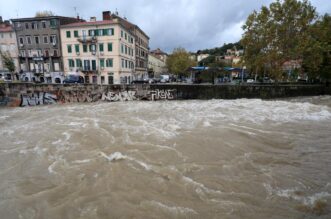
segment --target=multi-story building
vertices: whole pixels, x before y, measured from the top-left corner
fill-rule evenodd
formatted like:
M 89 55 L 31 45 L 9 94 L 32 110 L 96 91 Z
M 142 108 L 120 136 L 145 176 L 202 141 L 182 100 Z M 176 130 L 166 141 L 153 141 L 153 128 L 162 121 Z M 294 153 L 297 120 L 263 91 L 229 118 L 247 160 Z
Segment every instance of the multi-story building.
M 60 32 L 60 25 L 63 25 L 76 22 L 80 20 L 79 18 L 75 18 L 58 16 L 47 16 L 45 17 L 40 17 L 24 18 L 12 19 L 13 27 L 15 31 L 17 40 L 18 49 L 19 63 L 21 74 L 30 73 L 32 72 L 34 76 L 32 78 L 33 81 L 48 82 L 62 82 L 57 78 L 52 77 L 55 75 L 59 76 L 63 69 Z
M 167 57 L 168 59 L 168 54 L 160 49 L 161 48 L 156 48 L 158 49 L 152 50 L 150 51 L 150 55 L 151 54 L 158 58 L 164 62 L 166 63 Z
M 102 13 L 104 13 L 104 18 L 114 19 L 118 19 L 120 23 L 133 33 L 133 34 L 135 38 L 135 65 L 134 78 L 137 80 L 145 78 L 149 77 L 148 76 L 148 64 L 149 38 L 147 34 L 143 31 L 137 25 L 133 24 L 130 22 L 125 18 L 121 18 L 117 13 L 111 15 L 109 11 L 107 11 Z
M 130 83 L 134 78 L 134 69 L 135 57 L 134 53 L 135 41 L 134 37 L 131 31 L 126 28 L 118 19 L 108 19 L 104 16 L 103 21 L 96 21 L 96 17 L 92 17 L 90 21 L 86 22 L 79 22 L 61 26 L 62 52 L 63 50 L 64 69 L 66 73 L 83 73 L 86 83 L 111 84 L 123 84 Z
M 151 51 L 148 57 L 148 70 L 149 76 L 150 78 L 157 77 L 158 77 L 163 74 L 167 74 L 168 72 L 166 65 L 166 57 L 165 53 L 161 54 L 160 53 L 156 53 L 155 50 L 153 51 Z
M 3 54 L 8 55 L 11 57 L 15 65 L 15 73 L 20 71 L 19 67 L 18 56 L 17 43 L 15 33 L 9 21 L 2 21 L 2 17 L 0 15 L 0 49 Z M 11 74 L 9 74 L 8 69 L 3 65 L 3 61 L 1 55 L 0 58 L 0 72 L 4 72 L 5 73 L 11 77 Z M 11 78 L 14 79 L 18 79 L 16 78 Z

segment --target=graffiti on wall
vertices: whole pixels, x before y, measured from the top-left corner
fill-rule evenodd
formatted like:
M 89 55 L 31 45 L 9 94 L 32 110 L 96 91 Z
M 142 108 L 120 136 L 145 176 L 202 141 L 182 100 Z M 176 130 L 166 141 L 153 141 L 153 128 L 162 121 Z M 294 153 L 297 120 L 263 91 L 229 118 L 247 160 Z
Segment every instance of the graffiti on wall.
M 132 101 L 137 99 L 136 92 L 137 91 L 123 91 L 121 92 L 106 92 L 102 94 L 102 101 L 108 101 L 112 102 L 123 101 Z
M 0 96 L 0 106 L 6 106 L 10 101 L 10 99 L 9 98 L 4 96 Z
M 63 103 L 82 102 L 95 102 L 100 100 L 101 94 L 97 91 L 80 90 L 77 90 L 73 91 L 62 91 L 58 93 L 59 99 L 59 101 Z
M 57 96 L 54 94 L 43 92 L 36 92 L 38 93 L 26 94 L 22 94 L 21 97 L 21 102 L 20 106 L 24 107 L 25 106 L 32 106 L 48 104 L 53 104 L 57 102 Z
M 174 96 L 176 90 L 161 90 L 157 89 L 155 90 L 149 91 L 150 98 L 152 101 L 159 100 L 171 100 L 175 98 L 175 94 Z

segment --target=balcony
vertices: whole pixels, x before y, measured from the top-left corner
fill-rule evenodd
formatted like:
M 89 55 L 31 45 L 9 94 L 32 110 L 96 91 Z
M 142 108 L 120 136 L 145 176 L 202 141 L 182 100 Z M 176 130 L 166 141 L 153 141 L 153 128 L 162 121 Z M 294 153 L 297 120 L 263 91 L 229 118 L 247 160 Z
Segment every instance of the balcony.
M 97 38 L 96 36 L 86 37 L 88 36 L 83 36 L 76 39 L 81 43 L 85 44 L 90 43 L 95 43 L 97 42 Z

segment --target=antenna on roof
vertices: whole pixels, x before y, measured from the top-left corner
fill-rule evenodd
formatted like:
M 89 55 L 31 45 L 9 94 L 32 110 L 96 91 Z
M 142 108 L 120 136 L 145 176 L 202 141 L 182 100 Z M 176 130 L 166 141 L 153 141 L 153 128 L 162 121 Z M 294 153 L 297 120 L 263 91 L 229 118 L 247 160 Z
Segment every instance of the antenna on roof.
M 118 16 L 119 14 L 117 9 L 116 7 L 115 14 L 116 15 Z
M 16 9 L 16 14 L 18 19 L 18 9 Z

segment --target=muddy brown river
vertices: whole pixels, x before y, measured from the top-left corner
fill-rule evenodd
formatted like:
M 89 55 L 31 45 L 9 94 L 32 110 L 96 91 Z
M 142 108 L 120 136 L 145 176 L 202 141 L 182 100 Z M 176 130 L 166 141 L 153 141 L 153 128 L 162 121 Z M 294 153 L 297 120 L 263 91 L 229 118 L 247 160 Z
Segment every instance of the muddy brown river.
M 22 108 L 0 108 L 0 218 L 159 218 L 331 218 L 331 96 L 320 96 L 266 101 L 257 99 L 135 102 L 54 105 Z

